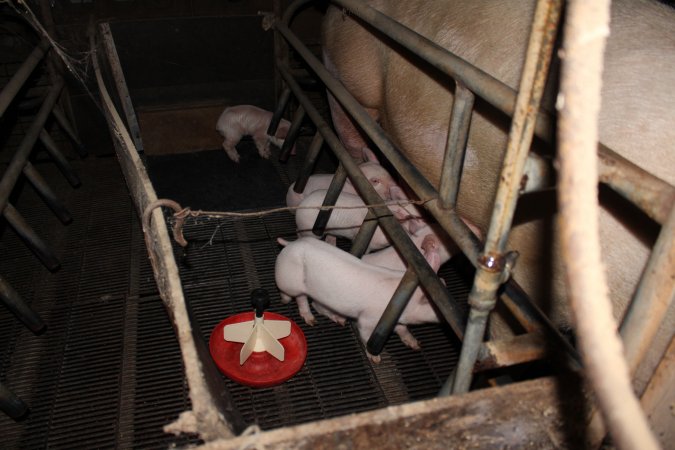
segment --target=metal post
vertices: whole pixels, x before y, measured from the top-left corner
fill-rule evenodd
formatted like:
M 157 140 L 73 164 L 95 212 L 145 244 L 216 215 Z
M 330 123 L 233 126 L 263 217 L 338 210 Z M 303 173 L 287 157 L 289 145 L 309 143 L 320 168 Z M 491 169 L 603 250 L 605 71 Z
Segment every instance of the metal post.
M 469 295 L 470 313 L 453 387 L 453 393 L 463 393 L 469 390 L 473 369 L 486 328 L 488 314 L 496 305 L 496 292 L 500 284 L 507 280 L 508 275 L 504 253 L 519 193 L 519 187 L 533 136 L 536 117 L 546 80 L 550 58 L 554 44 L 561 5 L 560 0 L 539 0 L 536 8 L 514 116 L 500 178 L 501 182 L 496 193 L 494 206 L 483 254 L 480 258 L 473 287 Z
M 443 208 L 454 208 L 456 204 L 464 158 L 475 97 L 461 82 L 456 82 L 456 86 L 446 147 L 439 189 L 439 194 Z
M 54 117 L 61 127 L 63 129 L 73 142 L 78 153 L 82 157 L 86 157 L 88 153 L 86 149 L 80 141 L 77 135 L 73 129 L 70 123 L 59 107 L 54 107 L 52 111 Z
M 16 420 L 24 416 L 28 411 L 28 406 L 23 401 L 4 385 L 0 382 L 0 409 L 10 417 Z
M 81 186 L 81 181 L 75 172 L 72 167 L 51 137 L 47 131 L 43 129 L 40 131 L 39 138 L 49 155 L 53 158 L 54 162 L 63 174 L 71 186 L 75 188 Z
M 305 116 L 305 112 L 301 105 L 296 110 L 293 117 L 291 125 L 283 144 L 279 158 L 279 161 L 285 163 L 288 159 L 291 153 L 292 148 L 296 141 L 300 130 L 301 125 Z
M 59 200 L 57 196 L 44 179 L 30 162 L 26 162 L 23 171 L 24 174 L 48 206 L 64 225 L 72 222 L 72 217 L 63 203 Z
M 340 163 L 337 168 L 323 201 L 323 206 L 333 206 L 335 205 L 347 179 L 347 173 L 342 163 Z M 319 211 L 312 230 L 315 235 L 322 236 L 329 221 L 332 209 L 328 209 Z
M 60 264 L 57 258 L 47 245 L 32 229 L 12 204 L 7 203 L 3 211 L 3 216 L 31 250 L 40 260 L 46 268 L 53 272 L 60 268 Z
M 359 258 L 365 254 L 370 243 L 377 229 L 378 223 L 375 216 L 372 211 L 369 210 L 357 234 L 352 241 L 350 252 L 353 255 L 359 257 Z
M 36 334 L 40 332 L 45 328 L 45 324 L 36 312 L 26 304 L 17 291 L 0 275 L 0 298 L 10 311 L 27 327 Z
M 42 40 L 29 55 L 0 92 L 0 116 L 1 118 L 28 78 L 43 58 L 46 52 L 50 47 L 46 40 Z
M 275 110 L 267 130 L 267 136 L 275 136 L 279 124 L 284 114 L 286 108 L 290 99 L 291 92 L 288 87 L 284 87 L 284 88 L 280 96 Z

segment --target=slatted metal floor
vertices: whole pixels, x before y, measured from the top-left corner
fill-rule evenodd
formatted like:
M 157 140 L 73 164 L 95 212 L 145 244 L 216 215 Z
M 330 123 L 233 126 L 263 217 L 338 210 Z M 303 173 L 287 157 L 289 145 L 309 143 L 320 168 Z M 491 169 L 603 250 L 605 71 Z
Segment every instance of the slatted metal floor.
M 200 442 L 195 437 L 164 435 L 162 428 L 190 405 L 177 341 L 154 283 L 137 218 L 115 158 L 91 158 L 74 164 L 84 183 L 77 191 L 69 188 L 50 164 L 37 165 L 56 191 L 61 193 L 75 220 L 67 227 L 59 223 L 28 186 L 15 204 L 31 225 L 53 247 L 63 266 L 55 274 L 45 270 L 9 228 L 4 231 L 0 240 L 0 271 L 49 325 L 47 331 L 38 337 L 26 329 L 5 309 L 0 307 L 0 380 L 30 405 L 30 414 L 18 423 L 0 414 L 1 448 L 161 448 Z M 407 349 L 395 336 L 388 342 L 380 365 L 369 364 L 359 339 L 351 326 L 341 327 L 318 315 L 319 324 L 311 328 L 302 321 L 294 304 L 281 305 L 274 281 L 274 261 L 280 249 L 276 237 L 295 238 L 292 214 L 284 212 L 242 220 L 197 218 L 188 220 L 184 234 L 191 243 L 186 255 L 176 247 L 176 254 L 186 298 L 195 314 L 196 325 L 207 341 L 212 329 L 225 317 L 250 309 L 249 292 L 258 286 L 267 289 L 273 300 L 270 310 L 287 316 L 298 323 L 308 339 L 307 363 L 295 377 L 280 386 L 262 389 L 248 388 L 223 378 L 244 421 L 268 429 L 357 412 L 434 396 L 456 362 L 459 346 L 449 330 L 437 325 L 411 327 L 424 349 L 418 353 Z M 440 271 L 454 297 L 466 298 L 467 287 L 449 262 Z M 294 163 L 283 166 L 272 160 L 284 185 L 294 178 Z

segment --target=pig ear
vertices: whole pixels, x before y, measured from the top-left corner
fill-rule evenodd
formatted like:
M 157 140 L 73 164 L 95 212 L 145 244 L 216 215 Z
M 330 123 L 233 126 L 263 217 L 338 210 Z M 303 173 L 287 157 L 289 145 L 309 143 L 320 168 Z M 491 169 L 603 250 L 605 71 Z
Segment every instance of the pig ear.
M 363 160 L 366 162 L 371 162 L 378 163 L 379 165 L 379 161 L 373 151 L 367 147 L 363 147 L 362 150 Z

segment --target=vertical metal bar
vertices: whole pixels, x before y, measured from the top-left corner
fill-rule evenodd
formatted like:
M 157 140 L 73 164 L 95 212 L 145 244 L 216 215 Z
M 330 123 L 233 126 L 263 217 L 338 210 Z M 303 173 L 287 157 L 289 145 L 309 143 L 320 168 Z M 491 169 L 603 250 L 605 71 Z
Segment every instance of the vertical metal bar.
M 50 91 L 27 131 L 23 139 L 15 153 L 9 165 L 0 180 L 0 212 L 4 209 L 10 195 L 20 174 L 21 174 L 27 160 L 49 115 L 57 100 L 63 86 L 63 79 L 59 79 L 58 83 L 50 88 Z
M 412 295 L 419 285 L 419 279 L 412 268 L 408 268 L 401 280 L 396 290 L 377 324 L 366 345 L 368 352 L 374 355 L 379 355 L 399 320 Z
M 86 157 L 88 153 L 86 149 L 80 141 L 72 126 L 59 107 L 54 107 L 52 112 L 56 120 L 73 142 L 78 153 L 82 157 Z
M 340 163 L 337 168 L 326 194 L 323 202 L 323 206 L 333 206 L 335 205 L 347 179 L 347 173 L 342 163 Z M 328 209 L 319 211 L 312 230 L 315 235 L 322 236 L 329 221 L 332 209 Z
M 10 417 L 16 420 L 24 416 L 28 411 L 28 406 L 17 396 L 9 389 L 0 382 L 0 409 Z
M 275 136 L 279 124 L 290 99 L 291 92 L 288 87 L 284 87 L 284 88 L 280 96 L 275 110 L 267 130 L 267 136 Z
M 0 298 L 10 311 L 27 327 L 32 331 L 37 334 L 45 328 L 45 324 L 36 312 L 29 306 L 25 302 L 14 288 L 0 275 Z
M 46 40 L 42 40 L 28 56 L 0 92 L 0 116 L 1 118 L 28 78 L 43 58 L 46 52 L 50 47 Z
M 359 257 L 359 258 L 365 254 L 370 243 L 377 229 L 378 225 L 375 214 L 370 210 L 369 210 L 359 231 L 352 241 L 352 244 L 350 248 L 350 253 L 355 256 Z
M 7 203 L 3 211 L 3 215 L 6 220 L 46 267 L 51 271 L 55 271 L 60 267 L 60 263 L 54 254 L 44 241 L 36 234 L 19 213 L 10 203 Z
M 63 203 L 59 200 L 57 196 L 44 179 L 30 162 L 26 162 L 23 172 L 24 174 L 48 206 L 64 225 L 72 222 L 72 217 Z
M 300 128 L 305 116 L 305 112 L 303 107 L 299 106 L 296 110 L 290 127 L 281 150 L 279 161 L 286 163 L 291 153 L 291 151 L 297 139 L 300 129 Z
M 646 266 L 633 299 L 625 315 L 620 328 L 620 333 L 623 339 L 626 359 L 630 373 L 634 375 L 648 349 L 675 297 L 675 283 L 673 283 L 673 274 L 675 270 L 675 207 L 671 207 L 671 211 L 667 221 L 663 225 Z
M 311 143 L 302 166 L 299 172 L 293 188 L 296 193 L 303 193 L 306 186 L 307 182 L 313 171 L 320 151 L 323 145 L 324 140 L 320 133 L 316 132 Z
M 439 193 L 442 207 L 451 208 L 455 206 L 458 193 L 462 169 L 475 97 L 473 93 L 460 82 L 456 82 L 456 86 L 446 147 L 443 164 Z
M 124 74 L 111 30 L 108 23 L 104 23 L 100 25 L 100 31 L 103 41 L 111 71 L 122 106 L 128 127 L 135 146 L 138 152 L 142 153 L 144 149 L 139 125 L 125 78 Z
M 457 370 L 453 385 L 453 393 L 463 393 L 469 390 L 474 366 L 485 331 L 488 316 L 496 302 L 496 291 L 505 278 L 506 263 L 504 253 L 517 201 L 520 182 L 533 136 L 537 113 L 545 84 L 551 55 L 555 39 L 561 4 L 560 0 L 539 0 L 536 9 L 512 125 L 508 140 L 506 153 L 500 177 L 501 182 L 496 193 L 494 207 L 483 255 L 479 258 L 474 284 L 469 296 L 470 312 Z
M 81 186 L 81 181 L 75 172 L 72 167 L 51 137 L 47 131 L 43 129 L 39 134 L 39 138 L 46 150 L 52 158 L 71 186 L 75 188 Z

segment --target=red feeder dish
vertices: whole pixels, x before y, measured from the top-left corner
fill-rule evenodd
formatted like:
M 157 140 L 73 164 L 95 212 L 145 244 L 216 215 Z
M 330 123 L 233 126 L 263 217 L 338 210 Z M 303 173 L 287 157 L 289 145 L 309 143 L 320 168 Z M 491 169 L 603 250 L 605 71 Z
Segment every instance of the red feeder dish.
M 252 311 L 238 314 L 221 321 L 212 331 L 209 342 L 211 356 L 222 373 L 231 379 L 241 384 L 256 387 L 268 387 L 280 384 L 295 375 L 302 367 L 306 358 L 307 348 L 304 334 L 298 325 L 284 316 L 270 312 L 262 312 L 262 305 L 256 305 L 256 313 Z M 224 329 L 227 325 L 251 323 L 242 327 L 249 330 L 247 336 L 252 333 L 254 326 L 263 325 L 267 320 L 269 325 L 273 325 L 277 320 L 290 324 L 290 334 L 273 340 L 279 348 L 259 351 L 259 347 L 250 352 L 254 345 L 250 343 L 247 350 L 243 352 L 245 337 L 236 342 L 225 340 Z M 283 352 L 283 362 L 271 353 Z M 255 303 L 255 297 L 262 295 L 257 289 L 253 294 Z M 270 332 L 266 330 L 260 334 Z M 284 347 L 282 352 L 279 347 Z

